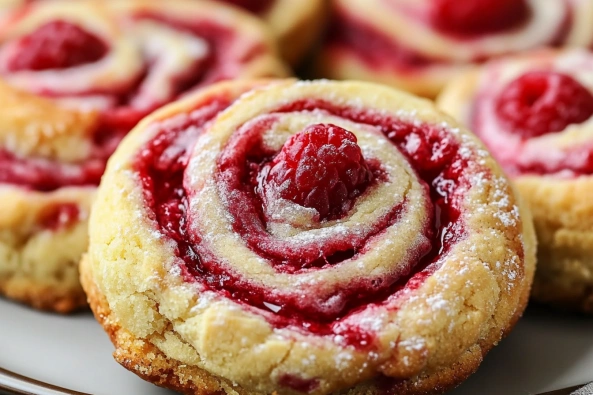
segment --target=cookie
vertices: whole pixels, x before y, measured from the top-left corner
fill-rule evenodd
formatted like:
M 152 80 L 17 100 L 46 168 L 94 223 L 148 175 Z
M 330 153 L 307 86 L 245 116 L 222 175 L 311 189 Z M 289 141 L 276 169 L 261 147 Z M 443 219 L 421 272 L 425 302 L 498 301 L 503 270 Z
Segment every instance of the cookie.
M 113 3 L 97 1 L 51 1 L 35 2 L 20 8 L 0 23 L 0 116 L 3 126 L 0 136 L 0 200 L 5 208 L 0 215 L 0 293 L 42 309 L 67 312 L 86 305 L 84 293 L 78 282 L 77 263 L 88 245 L 86 228 L 91 202 L 108 158 L 124 135 L 143 117 L 155 109 L 192 91 L 220 80 L 286 75 L 286 68 L 276 55 L 274 41 L 263 24 L 257 18 L 228 6 L 206 1 L 176 0 L 165 3 L 132 0 Z
M 82 264 L 82 281 L 92 309 L 114 342 L 116 361 L 148 381 L 189 394 L 207 393 L 278 394 L 381 393 L 387 390 L 405 394 L 438 393 L 455 386 L 476 370 L 486 352 L 511 329 L 526 305 L 535 264 L 535 242 L 531 220 L 498 165 L 475 137 L 428 102 L 386 87 L 360 82 L 296 81 L 260 82 L 220 83 L 164 108 L 142 121 L 126 138 L 111 158 L 91 214 L 89 252 Z
M 590 198 L 593 188 L 593 86 L 590 69 L 593 64 L 593 56 L 585 50 L 572 49 L 561 51 L 541 51 L 491 62 L 481 69 L 451 82 L 439 98 L 440 106 L 463 122 L 483 140 L 511 177 L 532 210 L 538 239 L 538 268 L 535 278 L 532 297 L 537 301 L 593 313 L 593 203 Z

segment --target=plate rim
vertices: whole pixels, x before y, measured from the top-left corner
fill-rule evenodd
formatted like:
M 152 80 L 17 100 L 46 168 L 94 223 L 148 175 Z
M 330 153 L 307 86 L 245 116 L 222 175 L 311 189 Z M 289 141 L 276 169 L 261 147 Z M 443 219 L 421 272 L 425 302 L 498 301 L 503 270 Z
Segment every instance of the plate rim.
M 92 395 L 87 393 L 72 390 L 51 384 L 25 376 L 0 367 L 0 390 L 9 391 L 12 393 L 20 395 L 37 395 L 41 394 L 54 395 L 62 394 L 71 395 Z M 18 387 L 10 382 L 24 385 Z

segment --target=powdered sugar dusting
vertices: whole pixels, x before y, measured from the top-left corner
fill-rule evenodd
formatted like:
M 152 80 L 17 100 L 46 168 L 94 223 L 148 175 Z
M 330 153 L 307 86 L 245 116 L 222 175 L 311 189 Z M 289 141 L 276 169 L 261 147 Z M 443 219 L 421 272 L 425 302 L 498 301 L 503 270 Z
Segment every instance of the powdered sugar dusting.
M 411 353 L 415 351 L 421 351 L 425 349 L 426 349 L 426 341 L 424 338 L 420 337 L 410 337 L 410 338 L 403 340 L 398 343 L 398 346 L 404 349 L 408 352 Z
M 274 114 L 277 119 L 262 135 L 264 149 L 278 150 L 285 139 L 308 123 L 334 122 L 354 130 L 365 157 L 378 161 L 386 175 L 377 188 L 362 196 L 348 215 L 333 221 L 315 221 L 315 212 L 274 196 L 265 196 L 266 203 L 256 219 L 265 218 L 263 233 L 270 237 L 256 240 L 260 245 L 253 247 L 238 232 L 238 221 L 246 219 L 230 211 L 233 196 L 215 176 L 217 163 L 225 146 L 207 133 L 200 137 L 194 149 L 185 175 L 184 188 L 188 188 L 189 231 L 199 247 L 221 259 L 204 265 L 206 273 L 212 266 L 223 272 L 220 276 L 212 269 L 213 284 L 218 281 L 225 294 L 203 289 L 190 313 L 199 315 L 216 300 L 238 310 L 254 312 L 268 319 L 274 336 L 299 342 L 302 348 L 311 347 L 311 354 L 299 358 L 303 367 L 316 367 L 320 362 L 315 353 L 319 335 L 312 327 L 323 325 L 322 337 L 332 342 L 323 344 L 338 351 L 333 355 L 334 368 L 348 370 L 355 365 L 361 372 L 393 356 L 393 350 L 375 349 L 379 342 L 389 343 L 391 348 L 400 348 L 411 354 L 425 353 L 429 347 L 429 337 L 414 336 L 400 341 L 398 315 L 410 306 L 406 320 L 412 318 L 429 333 L 439 319 L 439 330 L 453 332 L 460 313 L 479 282 L 471 276 L 473 264 L 489 268 L 490 262 L 476 262 L 481 250 L 471 248 L 462 237 L 451 241 L 452 248 L 433 260 L 422 261 L 419 269 L 411 265 L 428 254 L 431 235 L 425 229 L 432 216 L 428 193 L 406 156 L 376 127 L 347 122 L 324 111 L 314 111 Z M 518 222 L 519 211 L 509 196 L 508 182 L 502 177 L 495 176 L 485 165 L 489 159 L 488 153 L 463 132 L 444 122 L 447 133 L 439 142 L 444 143 L 426 153 L 434 162 L 449 160 L 450 148 L 459 146 L 453 166 L 468 165 L 458 172 L 468 183 L 451 193 L 443 194 L 446 198 L 462 196 L 464 203 L 460 223 L 493 215 L 503 227 L 514 227 Z M 288 273 L 277 269 L 274 256 L 258 252 L 277 244 L 296 250 L 322 248 L 333 239 L 362 240 L 366 242 L 332 261 L 332 256 L 319 253 L 320 266 Z M 509 250 L 509 259 L 496 263 L 497 269 L 506 279 L 510 290 L 520 277 L 521 261 Z M 392 292 L 391 298 L 383 295 L 369 303 L 365 298 L 359 306 L 346 291 L 359 281 L 379 280 L 354 296 L 363 299 L 376 290 Z M 244 290 L 228 287 L 230 276 L 237 276 L 249 292 L 262 292 L 262 299 L 254 302 L 234 295 Z M 365 240 L 373 221 L 386 215 L 385 207 L 395 207 L 403 206 L 383 228 Z M 407 139 L 402 150 L 417 153 L 423 141 L 420 134 Z M 399 111 L 397 115 L 421 127 L 423 122 L 415 111 Z M 364 107 L 364 100 L 337 98 L 335 102 Z M 299 322 L 288 315 L 308 309 L 315 311 Z M 170 146 L 167 157 L 174 158 L 185 143 Z M 318 314 L 334 317 L 329 324 L 316 322 Z M 355 351 L 365 355 L 366 363 L 357 362 Z M 403 355 L 403 364 L 416 363 L 410 355 Z M 180 265 L 172 265 L 171 274 L 181 275 Z M 214 319 L 213 325 L 226 326 L 223 314 L 219 320 Z M 364 206 L 365 201 L 375 199 L 375 205 Z M 398 281 L 412 283 L 399 289 Z M 452 182 L 443 187 L 453 189 L 458 185 Z M 386 279 L 393 282 L 384 287 L 380 282 Z M 454 288 L 458 283 L 463 292 L 456 293 Z M 479 229 L 485 234 L 496 229 Z M 412 250 L 420 256 L 408 256 Z

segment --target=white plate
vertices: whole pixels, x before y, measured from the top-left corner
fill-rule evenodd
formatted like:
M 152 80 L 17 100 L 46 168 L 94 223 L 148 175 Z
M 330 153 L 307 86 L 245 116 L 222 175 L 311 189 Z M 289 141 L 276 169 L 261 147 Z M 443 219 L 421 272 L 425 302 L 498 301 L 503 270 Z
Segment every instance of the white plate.
M 18 393 L 48 395 L 71 393 L 51 386 L 61 387 L 68 390 L 100 395 L 138 394 L 147 395 L 171 395 L 172 392 L 158 388 L 145 382 L 118 365 L 110 356 L 113 348 L 107 337 L 90 313 L 66 317 L 40 313 L 0 299 L 0 384 L 0 388 L 14 388 Z M 450 395 L 463 395 L 534 394 L 593 381 L 593 318 L 556 314 L 547 310 L 531 309 L 509 337 L 489 354 L 477 373 Z M 7 375 L 2 369 L 15 373 L 21 377 Z

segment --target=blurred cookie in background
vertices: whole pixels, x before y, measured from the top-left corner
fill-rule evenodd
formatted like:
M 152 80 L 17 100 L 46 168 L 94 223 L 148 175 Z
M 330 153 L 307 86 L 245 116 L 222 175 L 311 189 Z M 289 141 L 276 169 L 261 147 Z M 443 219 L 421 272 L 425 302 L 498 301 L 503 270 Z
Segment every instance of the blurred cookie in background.
M 287 68 L 277 55 L 275 41 L 264 24 L 257 18 L 239 9 L 211 1 L 181 0 L 158 2 L 146 0 L 90 1 L 47 1 L 34 2 L 12 11 L 0 24 L 0 121 L 4 127 L 0 131 L 0 203 L 4 208 L 0 213 L 0 294 L 42 309 L 66 313 L 86 305 L 86 298 L 78 280 L 78 262 L 87 245 L 86 223 L 96 187 L 99 183 L 107 160 L 125 134 L 150 112 L 194 90 L 221 80 L 261 77 L 279 77 L 288 75 Z
M 593 199 L 593 63 L 593 54 L 583 49 L 561 50 L 544 50 L 489 62 L 481 69 L 464 75 L 447 85 L 438 99 L 439 106 L 459 119 L 482 139 L 512 179 L 533 212 L 538 241 L 538 262 L 532 296 L 537 301 L 593 314 Z
M 589 47 L 593 42 L 593 0 L 483 0 L 479 1 L 457 0 L 331 0 L 332 19 L 329 31 L 320 51 L 316 64 L 316 76 L 337 79 L 356 79 L 373 81 L 401 88 L 423 96 L 434 97 L 450 79 L 487 60 L 499 56 L 548 46 L 557 47 L 570 46 Z

